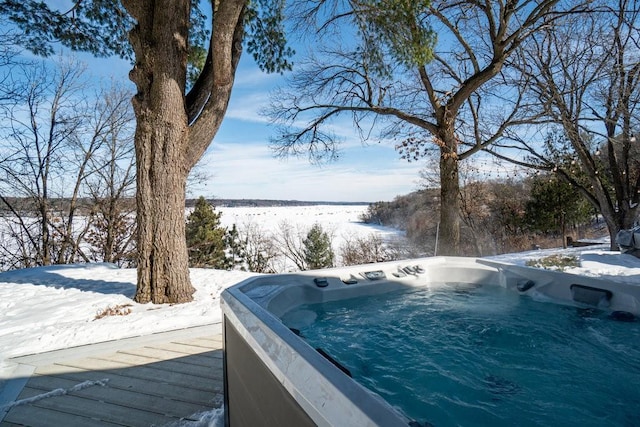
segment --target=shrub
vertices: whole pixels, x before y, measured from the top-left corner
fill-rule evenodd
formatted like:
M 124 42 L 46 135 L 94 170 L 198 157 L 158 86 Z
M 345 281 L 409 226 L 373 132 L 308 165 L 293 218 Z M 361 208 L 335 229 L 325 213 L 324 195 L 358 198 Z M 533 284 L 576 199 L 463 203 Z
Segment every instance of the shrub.
M 576 256 L 564 255 L 551 255 L 540 259 L 530 260 L 529 259 L 526 263 L 527 266 L 552 270 L 558 270 L 563 271 L 567 268 L 578 267 L 580 266 L 579 260 Z
M 342 264 L 346 266 L 370 263 L 389 261 L 395 259 L 394 255 L 390 251 L 385 245 L 381 237 L 375 234 L 364 237 L 358 236 L 346 238 L 344 242 L 341 246 L 341 252 Z

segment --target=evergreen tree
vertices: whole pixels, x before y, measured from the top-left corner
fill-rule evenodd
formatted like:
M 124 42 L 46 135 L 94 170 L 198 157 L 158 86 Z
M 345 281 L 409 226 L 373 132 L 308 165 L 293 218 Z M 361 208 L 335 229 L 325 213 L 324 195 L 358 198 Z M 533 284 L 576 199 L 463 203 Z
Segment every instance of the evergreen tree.
M 557 178 L 553 175 L 543 175 L 534 179 L 529 200 L 526 205 L 525 220 L 532 231 L 539 231 L 546 234 L 561 234 L 564 238 L 567 226 L 578 225 L 586 223 L 591 219 L 592 211 L 585 198 L 570 184 Z
M 229 264 L 225 252 L 225 239 L 226 229 L 220 226 L 220 214 L 202 196 L 197 200 L 194 211 L 188 217 L 186 225 L 186 238 L 188 250 L 190 267 L 206 267 L 224 269 L 228 268 Z
M 303 241 L 304 249 L 304 259 L 308 269 L 317 269 L 329 267 L 333 267 L 335 255 L 332 249 L 330 236 L 322 228 L 317 222 L 312 227 Z
M 227 232 L 225 238 L 225 244 L 227 252 L 228 268 L 233 269 L 239 266 L 241 270 L 246 270 L 246 245 L 239 234 L 236 224 L 233 224 L 232 229 Z

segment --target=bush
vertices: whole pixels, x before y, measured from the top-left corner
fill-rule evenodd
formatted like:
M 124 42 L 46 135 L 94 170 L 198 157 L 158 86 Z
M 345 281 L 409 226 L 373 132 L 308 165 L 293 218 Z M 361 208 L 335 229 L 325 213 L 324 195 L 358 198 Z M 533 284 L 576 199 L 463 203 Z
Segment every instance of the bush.
M 564 255 L 551 255 L 540 259 L 530 260 L 526 262 L 527 266 L 546 269 L 553 270 L 558 270 L 563 271 L 568 268 L 576 267 L 580 266 L 579 260 L 576 256 Z
M 341 246 L 341 252 L 342 264 L 345 266 L 381 262 L 393 260 L 394 256 L 385 245 L 381 237 L 375 234 L 372 234 L 367 237 L 361 237 L 359 236 L 346 238 L 344 242 Z

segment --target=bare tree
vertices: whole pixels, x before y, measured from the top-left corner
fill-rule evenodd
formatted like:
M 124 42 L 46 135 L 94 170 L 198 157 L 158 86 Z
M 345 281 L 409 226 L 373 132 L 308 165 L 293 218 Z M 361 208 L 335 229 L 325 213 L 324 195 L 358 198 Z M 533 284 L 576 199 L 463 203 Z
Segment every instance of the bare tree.
M 529 94 L 540 108 L 530 111 L 529 129 L 508 135 L 508 140 L 493 149 L 494 154 L 529 167 L 553 172 L 576 188 L 605 219 L 611 240 L 611 249 L 616 250 L 615 237 L 619 229 L 630 228 L 637 219 L 640 200 L 640 150 L 637 145 L 640 134 L 638 108 L 640 104 L 640 36 L 639 27 L 640 5 L 636 0 L 593 2 L 592 13 L 567 16 L 533 37 L 523 46 L 516 65 L 528 81 Z M 514 158 L 506 154 L 505 148 L 512 151 L 514 147 L 527 155 Z M 543 135 L 536 138 L 534 130 Z
M 307 270 L 307 264 L 305 260 L 305 256 L 303 240 L 306 233 L 306 231 L 294 227 L 288 221 L 284 221 L 279 224 L 278 230 L 274 238 L 274 240 L 281 255 L 288 260 L 292 262 L 297 269 L 302 270 Z
M 126 94 L 121 92 L 117 108 L 111 104 L 117 96 L 105 94 L 92 99 L 86 90 L 83 66 L 75 61 L 61 62 L 53 69 L 42 66 L 21 67 L 23 73 L 20 79 L 23 89 L 14 96 L 11 107 L 5 117 L 3 159 L 0 163 L 0 198 L 7 212 L 5 222 L 13 242 L 6 247 L 5 255 L 12 259 L 7 264 L 12 267 L 19 267 L 91 260 L 86 235 L 91 226 L 89 213 L 91 208 L 87 202 L 87 183 L 91 177 L 104 172 L 111 165 L 98 161 L 110 138 L 118 138 L 125 124 L 119 116 L 118 108 L 128 110 L 128 124 L 133 123 Z
M 63 260 L 69 261 L 83 255 L 75 251 L 70 252 L 62 216 L 57 215 L 54 199 L 61 197 L 69 163 L 70 148 L 69 139 L 80 127 L 87 107 L 82 105 L 82 98 L 78 96 L 83 86 L 81 67 L 63 64 L 52 73 L 44 65 L 37 67 L 23 67 L 22 91 L 14 101 L 6 119 L 7 126 L 3 131 L 6 144 L 4 161 L 0 165 L 0 196 L 8 209 L 20 220 L 13 224 L 21 229 L 19 235 L 27 236 L 27 242 L 32 246 L 29 251 L 34 256 L 36 265 L 46 265 Z M 28 199 L 36 217 L 27 218 L 11 204 L 8 195 L 17 195 Z
M 86 188 L 91 204 L 90 222 L 91 226 L 86 238 L 91 245 L 93 259 L 117 264 L 121 266 L 135 266 L 135 204 L 134 200 L 135 180 L 135 164 L 133 140 L 134 118 L 129 102 L 131 93 L 116 85 L 102 94 L 92 122 L 103 140 L 100 150 L 91 156 L 89 168 L 93 173 L 87 177 Z
M 245 256 L 245 260 L 249 271 L 261 273 L 278 273 L 279 269 L 276 264 L 279 253 L 273 237 L 257 224 L 253 223 L 246 223 L 240 228 L 239 233 L 244 244 Z
M 340 247 L 341 264 L 345 266 L 370 263 L 389 261 L 397 259 L 396 254 L 392 252 L 379 235 L 372 233 L 367 236 L 345 236 L 343 242 Z
M 472 1 L 392 2 L 354 1 L 346 2 L 298 2 L 299 16 L 321 36 L 330 34 L 331 46 L 324 49 L 319 57 L 313 57 L 292 77 L 288 89 L 277 93 L 268 113 L 280 126 L 272 142 L 280 155 L 307 153 L 314 157 L 336 157 L 338 140 L 330 125 L 341 114 L 350 115 L 363 140 L 369 139 L 379 120 L 386 120 L 387 126 L 381 129 L 381 138 L 394 138 L 404 158 L 418 160 L 430 149 L 438 151 L 441 197 L 439 254 L 458 254 L 460 250 L 460 202 L 459 163 L 496 141 L 518 118 L 518 112 L 523 100 L 519 91 L 504 92 L 493 79 L 501 73 L 507 60 L 525 40 L 561 15 L 557 0 L 476 2 Z M 346 27 L 346 38 L 356 41 L 336 40 L 337 33 Z M 349 28 L 343 21 L 348 18 L 352 24 Z M 438 35 L 438 43 L 434 45 L 434 34 Z

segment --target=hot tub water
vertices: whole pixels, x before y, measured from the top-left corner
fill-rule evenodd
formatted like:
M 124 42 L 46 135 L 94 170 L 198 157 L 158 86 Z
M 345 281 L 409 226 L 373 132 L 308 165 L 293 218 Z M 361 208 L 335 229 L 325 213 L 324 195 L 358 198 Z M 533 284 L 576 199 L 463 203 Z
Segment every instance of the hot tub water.
M 419 288 L 326 303 L 302 305 L 281 317 L 284 324 L 295 329 L 313 348 L 320 348 L 349 370 L 355 380 L 379 394 L 400 411 L 423 425 L 444 426 L 492 425 L 547 426 L 605 426 L 640 425 L 640 322 L 620 322 L 612 320 L 606 312 L 537 302 L 497 286 L 451 284 L 427 288 Z

